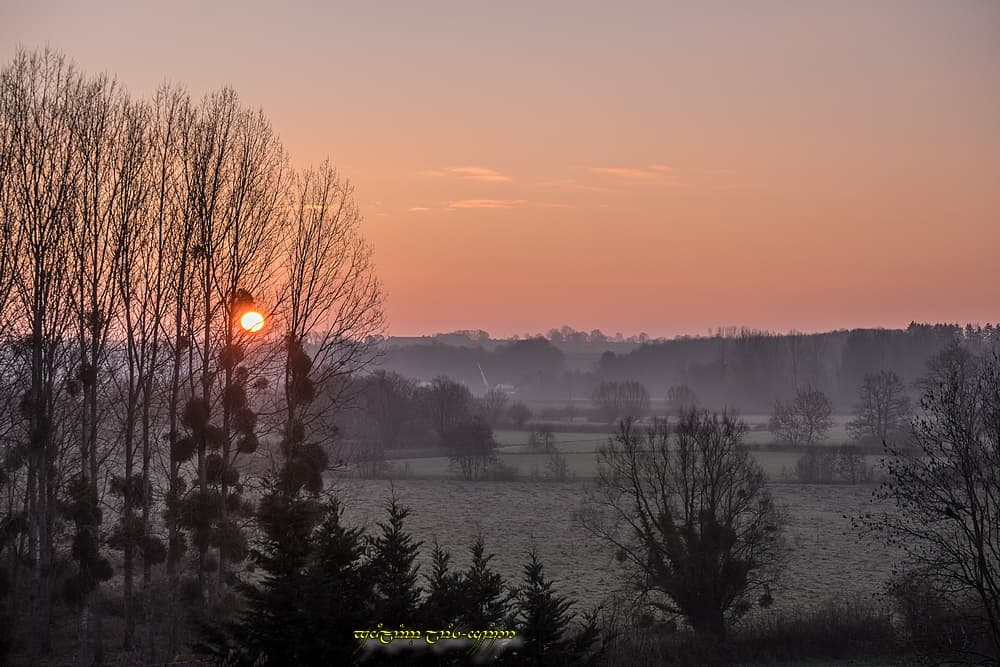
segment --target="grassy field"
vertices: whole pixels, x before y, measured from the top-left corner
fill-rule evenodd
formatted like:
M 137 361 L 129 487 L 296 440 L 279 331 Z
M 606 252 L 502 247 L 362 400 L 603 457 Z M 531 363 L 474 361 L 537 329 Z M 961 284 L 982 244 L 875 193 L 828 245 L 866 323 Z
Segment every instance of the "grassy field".
M 556 440 L 560 445 L 560 449 L 564 449 L 563 445 L 570 445 L 569 450 L 580 449 L 590 444 L 602 444 L 615 429 L 611 426 L 604 426 L 588 422 L 586 432 L 581 427 L 581 422 L 553 422 L 549 424 L 554 427 Z M 767 428 L 771 415 L 759 414 L 750 414 L 739 416 L 749 427 L 744 439 L 745 444 L 752 446 L 766 446 L 774 444 L 774 436 Z M 839 445 L 851 442 L 846 426 L 853 418 L 847 415 L 836 415 L 832 417 L 833 424 L 826 436 L 820 443 L 824 445 Z M 530 429 L 520 430 L 506 430 L 502 429 L 495 432 L 496 441 L 502 445 L 526 444 Z M 574 427 L 581 429 L 574 432 Z
M 555 446 L 565 457 L 570 472 L 574 477 L 582 479 L 594 478 L 597 467 L 596 454 L 599 448 L 608 442 L 609 434 L 567 431 L 553 433 Z M 503 465 L 514 468 L 521 478 L 530 479 L 544 472 L 548 456 L 530 450 L 528 446 L 529 430 L 496 430 L 493 436 L 498 444 L 498 458 Z M 754 448 L 751 453 L 771 479 L 777 481 L 785 479 L 794 473 L 796 462 L 803 453 L 799 451 L 771 450 L 766 448 L 774 444 L 772 434 L 767 429 L 747 432 L 744 442 Z M 448 458 L 444 456 L 401 457 L 393 457 L 392 465 L 400 476 L 424 479 L 444 479 L 453 477 Z M 824 441 L 824 446 L 837 446 L 847 441 L 845 425 L 848 417 L 837 417 L 831 436 Z M 870 454 L 864 458 L 869 465 L 877 465 L 880 455 Z M 766 420 L 766 416 L 751 416 L 755 418 Z
M 449 479 L 454 477 L 448 457 L 434 457 L 402 458 L 393 460 L 391 464 L 401 478 L 430 479 Z M 542 454 L 523 451 L 523 446 L 512 446 L 508 448 L 501 448 L 498 458 L 503 465 L 515 468 L 520 478 L 529 479 L 540 476 L 544 472 L 548 457 Z M 772 481 L 782 481 L 794 473 L 796 462 L 802 453 L 783 451 L 752 451 L 751 454 L 761 466 Z M 595 451 L 583 451 L 563 450 L 569 471 L 576 479 L 589 479 L 595 476 L 597 469 L 597 459 Z M 878 455 L 865 455 L 866 463 L 874 466 L 880 458 Z
M 458 568 L 468 563 L 468 547 L 476 535 L 482 532 L 489 550 L 496 552 L 495 568 L 507 578 L 519 578 L 526 553 L 534 545 L 539 551 L 548 575 L 556 579 L 558 589 L 576 596 L 587 605 L 596 604 L 623 590 L 618 567 L 611 553 L 576 523 L 574 515 L 583 497 L 585 483 L 467 482 L 451 479 L 385 481 L 379 480 L 340 479 L 336 485 L 347 501 L 347 522 L 372 526 L 384 518 L 384 505 L 392 489 L 413 512 L 407 527 L 425 543 L 421 552 L 422 572 L 429 566 L 430 542 L 435 539 L 452 553 Z M 889 574 L 893 553 L 878 543 L 860 543 L 843 516 L 869 510 L 870 487 L 862 485 L 810 485 L 774 483 L 774 498 L 788 510 L 789 522 L 784 538 L 790 550 L 787 571 L 774 607 L 778 611 L 817 605 L 835 595 L 868 595 L 877 590 Z

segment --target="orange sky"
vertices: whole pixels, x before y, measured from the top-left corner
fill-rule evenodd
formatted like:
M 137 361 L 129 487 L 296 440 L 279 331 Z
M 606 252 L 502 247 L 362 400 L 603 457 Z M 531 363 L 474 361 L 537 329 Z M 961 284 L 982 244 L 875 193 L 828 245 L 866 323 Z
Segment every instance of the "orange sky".
M 112 71 L 134 92 L 145 95 L 166 79 L 185 83 L 197 94 L 231 83 L 247 104 L 264 107 L 299 165 L 329 156 L 354 183 L 387 297 L 389 331 L 397 336 L 480 327 L 498 335 L 542 331 L 565 324 L 581 329 L 672 336 L 727 325 L 806 331 L 859 326 L 904 326 L 910 321 L 1000 321 L 1000 3 L 899 1 L 619 3 L 453 2 L 63 2 L 4 0 L 0 6 L 0 56 L 8 62 L 18 45 L 59 47 L 89 72 Z

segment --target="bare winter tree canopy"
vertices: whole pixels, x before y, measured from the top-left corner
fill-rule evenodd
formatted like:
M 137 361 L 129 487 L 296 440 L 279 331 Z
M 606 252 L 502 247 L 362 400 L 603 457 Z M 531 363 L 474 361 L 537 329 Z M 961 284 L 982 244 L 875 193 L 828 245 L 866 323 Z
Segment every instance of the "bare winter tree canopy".
M 453 428 L 466 423 L 471 419 L 474 400 L 470 390 L 464 385 L 444 376 L 439 376 L 434 378 L 430 386 L 421 392 L 421 400 L 429 413 L 433 428 L 442 442 Z
M 790 403 L 777 402 L 768 425 L 769 429 L 780 441 L 795 445 L 811 446 L 824 439 L 832 424 L 832 406 L 826 395 L 819 391 L 811 388 L 798 390 Z
M 725 636 L 727 616 L 740 616 L 754 606 L 771 604 L 770 586 L 775 582 L 783 552 L 781 534 L 785 521 L 767 489 L 766 477 L 741 442 L 747 426 L 731 414 L 714 415 L 692 409 L 684 413 L 675 428 L 659 420 L 643 432 L 631 419 L 623 421 L 616 436 L 599 453 L 599 475 L 579 516 L 583 527 L 611 546 L 632 574 L 632 583 L 644 602 L 663 614 L 683 617 L 695 631 L 718 637 Z
M 650 401 L 648 391 L 642 383 L 630 380 L 621 382 L 613 381 L 602 382 L 593 392 L 592 398 L 601 417 L 610 424 L 620 419 L 628 417 L 641 418 L 649 409 Z
M 953 627 L 957 636 L 945 638 L 951 648 L 989 661 L 1000 654 L 1000 359 L 995 352 L 981 359 L 947 350 L 932 362 L 921 403 L 923 413 L 912 425 L 917 454 L 890 447 L 884 468 L 889 480 L 878 488 L 876 498 L 891 505 L 890 511 L 875 511 L 853 519 L 861 534 L 887 540 L 906 554 L 899 564 L 893 586 L 905 597 L 918 581 L 946 611 L 931 632 L 944 634 Z
M 233 568 L 248 552 L 245 528 L 255 509 L 247 496 L 250 471 L 263 471 L 274 454 L 288 484 L 319 492 L 332 429 L 316 417 L 340 405 L 339 380 L 363 370 L 374 358 L 373 337 L 383 332 L 382 296 L 351 185 L 328 164 L 297 173 L 264 113 L 244 108 L 234 91 L 225 89 L 196 102 L 181 88 L 164 87 L 150 100 L 135 98 L 108 76 L 88 77 L 55 51 L 21 52 L 0 73 L 0 310 L 5 338 L 4 401 L 21 403 L 4 440 L 3 548 L 18 572 L 12 599 L 25 599 L 36 631 L 28 634 L 27 660 L 36 665 L 50 649 L 51 600 L 67 600 L 77 612 L 78 665 L 103 661 L 100 585 L 112 575 L 108 552 L 119 552 L 123 576 L 124 647 L 155 659 L 154 626 L 170 627 L 167 650 L 172 656 L 188 625 L 178 614 L 181 577 L 190 577 L 196 599 L 211 603 L 225 596 Z M 166 604 L 155 604 L 153 569 L 166 561 L 170 587 Z M 242 329 L 240 319 L 248 309 L 264 313 L 266 325 L 259 333 Z M 72 554 L 71 570 L 57 581 L 52 566 L 59 553 Z M 188 576 L 183 571 L 188 544 L 194 547 L 196 566 Z M 281 442 L 281 448 L 261 448 L 261 442 Z
M 488 424 L 494 428 L 498 426 L 506 414 L 509 401 L 509 395 L 502 390 L 497 388 L 490 388 L 479 400 L 479 411 L 484 420 Z
M 859 398 L 854 410 L 854 418 L 848 425 L 848 431 L 855 439 L 865 442 L 879 443 L 901 437 L 906 437 L 911 410 L 910 398 L 902 381 L 895 372 L 884 370 L 874 374 L 866 374 L 859 392 Z
M 678 414 L 693 407 L 698 407 L 699 403 L 697 395 L 691 387 L 685 384 L 677 384 L 671 386 L 667 392 L 666 400 L 668 409 L 673 413 Z

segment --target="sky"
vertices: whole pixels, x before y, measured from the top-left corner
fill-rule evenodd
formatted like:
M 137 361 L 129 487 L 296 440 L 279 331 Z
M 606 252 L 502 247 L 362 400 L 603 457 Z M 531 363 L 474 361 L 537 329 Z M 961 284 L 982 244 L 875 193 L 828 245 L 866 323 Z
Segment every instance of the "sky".
M 136 95 L 149 95 L 164 81 L 183 83 L 197 96 L 230 84 L 246 105 L 264 108 L 298 167 L 330 159 L 353 184 L 383 286 L 389 334 L 412 335 L 482 328 L 497 336 L 541 332 L 560 326 L 667 337 L 734 325 L 778 331 L 904 326 L 911 321 L 996 323 L 1000 310 L 1000 1 L 834 0 L 827 2 L 353 2 L 191 2 L 0 0 L 0 61 L 10 62 L 17 48 L 57 47 L 89 73 L 111 72 Z

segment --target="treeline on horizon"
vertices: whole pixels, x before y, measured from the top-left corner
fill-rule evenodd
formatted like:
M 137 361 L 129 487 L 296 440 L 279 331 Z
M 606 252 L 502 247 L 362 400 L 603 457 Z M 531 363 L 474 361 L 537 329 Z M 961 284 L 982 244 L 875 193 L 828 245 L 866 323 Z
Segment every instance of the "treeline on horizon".
M 381 368 L 423 381 L 443 374 L 467 385 L 476 393 L 485 392 L 480 366 L 492 386 L 501 383 L 515 385 L 520 400 L 567 401 L 588 400 L 602 381 L 641 381 L 654 403 L 663 402 L 672 387 L 686 386 L 693 390 L 702 405 L 733 408 L 745 413 L 769 413 L 777 401 L 788 400 L 799 388 L 810 387 L 826 393 L 837 412 L 849 413 L 866 374 L 883 370 L 894 372 L 910 387 L 924 373 L 927 360 L 951 343 L 958 343 L 977 354 L 1000 344 L 1000 325 L 921 324 L 913 322 L 905 329 L 857 329 L 808 334 L 793 332 L 784 334 L 745 328 L 720 329 L 712 335 L 616 343 L 614 338 L 569 330 L 567 326 L 536 337 L 501 340 L 490 339 L 485 331 L 458 332 L 419 339 L 382 339 Z

